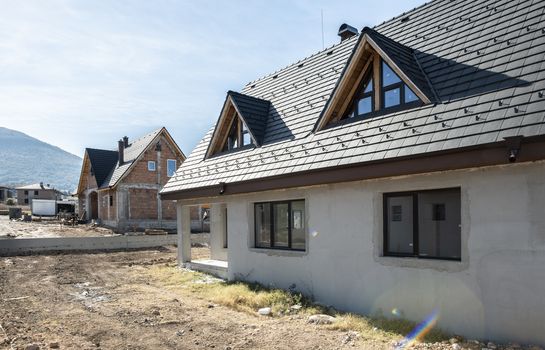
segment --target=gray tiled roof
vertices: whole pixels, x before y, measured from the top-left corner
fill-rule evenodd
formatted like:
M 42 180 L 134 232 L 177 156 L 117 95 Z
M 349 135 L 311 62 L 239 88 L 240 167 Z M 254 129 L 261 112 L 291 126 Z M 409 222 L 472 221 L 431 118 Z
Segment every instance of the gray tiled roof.
M 204 159 L 214 128 L 208 132 L 164 188 L 163 193 L 215 185 L 221 182 L 231 183 L 305 171 L 478 145 L 499 141 L 508 136 L 532 136 L 545 134 L 545 3 L 541 1 L 436 0 L 372 28 L 385 38 L 382 44 L 391 46 L 391 52 L 397 52 L 400 46 L 414 50 L 413 59 L 405 51 L 396 53 L 396 59 L 404 63 L 416 58 L 437 96 L 437 103 L 343 124 L 313 133 L 313 128 L 336 84 L 358 39 L 354 37 L 249 84 L 242 90 L 243 94 L 271 101 L 271 106 L 265 125 L 262 146 Z M 408 15 L 409 21 L 400 21 Z
M 101 186 L 109 175 L 117 163 L 118 161 L 118 151 L 106 150 L 98 149 L 86 148 L 86 152 L 88 156 L 98 187 L 102 187 Z
M 86 148 L 86 151 L 92 166 L 97 182 L 98 188 L 106 188 L 110 186 L 115 186 L 118 180 L 119 180 L 126 174 L 130 167 L 150 145 L 157 136 L 163 129 L 163 128 L 152 131 L 152 132 L 128 144 L 130 145 L 124 149 L 124 161 L 122 165 L 119 165 L 118 160 L 119 151 L 115 150 L 107 150 Z
M 130 143 L 128 147 L 124 149 L 124 161 L 122 165 L 120 165 L 116 162 L 114 168 L 110 172 L 108 176 L 100 187 L 102 188 L 116 185 L 117 181 L 121 179 L 129 169 L 133 162 L 138 159 L 141 154 L 149 147 L 152 142 L 163 129 L 164 128 L 162 128 L 155 130 L 144 136 Z
M 255 138 L 258 145 L 262 144 L 267 119 L 269 114 L 270 102 L 266 100 L 260 99 L 252 96 L 246 95 L 229 90 L 228 94 L 232 99 L 236 109 L 238 110 L 250 131 Z

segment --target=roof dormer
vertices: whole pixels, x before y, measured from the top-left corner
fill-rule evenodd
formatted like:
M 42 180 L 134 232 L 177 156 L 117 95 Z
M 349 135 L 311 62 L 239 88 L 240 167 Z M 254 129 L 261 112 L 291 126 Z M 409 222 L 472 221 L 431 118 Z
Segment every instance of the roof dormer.
M 366 27 L 362 31 L 360 37 L 330 98 L 316 124 L 314 130 L 318 131 L 329 125 L 334 124 L 342 120 L 363 119 L 390 112 L 429 103 L 435 100 L 432 89 L 424 73 L 420 68 L 412 49 L 402 45 Z
M 206 158 L 216 154 L 248 147 L 253 146 L 260 146 L 265 132 L 265 128 L 271 102 L 235 92 L 229 91 L 219 118 L 217 122 L 206 154 Z

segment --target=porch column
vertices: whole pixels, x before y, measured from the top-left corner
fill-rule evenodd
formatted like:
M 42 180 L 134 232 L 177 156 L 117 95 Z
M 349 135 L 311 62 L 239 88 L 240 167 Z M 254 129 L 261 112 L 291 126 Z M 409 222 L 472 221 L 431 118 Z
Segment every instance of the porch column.
M 176 203 L 177 213 L 177 224 L 178 244 L 177 257 L 179 266 L 183 266 L 184 263 L 191 261 L 191 241 L 190 214 L 190 210 L 189 206 L 184 206 L 178 202 Z
M 216 260 L 220 260 L 227 261 L 228 257 L 227 254 L 226 241 L 227 237 L 226 216 L 226 204 L 222 203 L 215 203 L 211 205 L 210 214 L 210 243 L 211 259 Z

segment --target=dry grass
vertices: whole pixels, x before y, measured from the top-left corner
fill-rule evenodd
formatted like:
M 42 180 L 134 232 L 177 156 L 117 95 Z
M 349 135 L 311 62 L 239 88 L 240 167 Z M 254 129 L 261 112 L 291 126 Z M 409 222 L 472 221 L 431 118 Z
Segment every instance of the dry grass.
M 281 316 L 294 313 L 291 307 L 295 305 L 301 305 L 301 309 L 295 312 L 305 315 L 310 315 L 320 313 L 328 314 L 336 317 L 337 321 L 327 327 L 334 330 L 349 331 L 357 331 L 365 338 L 370 338 L 385 341 L 398 340 L 406 335 L 415 327 L 416 323 L 401 318 L 369 317 L 349 313 L 345 313 L 313 304 L 311 300 L 299 293 L 276 289 L 267 288 L 257 283 L 229 282 L 196 283 L 207 276 L 199 273 L 168 267 L 157 266 L 150 268 L 155 278 L 159 278 L 169 288 L 182 288 L 206 300 L 240 311 L 255 314 L 259 308 L 270 307 L 274 316 Z M 448 340 L 449 336 L 438 329 L 434 328 L 423 337 L 423 342 L 434 342 Z

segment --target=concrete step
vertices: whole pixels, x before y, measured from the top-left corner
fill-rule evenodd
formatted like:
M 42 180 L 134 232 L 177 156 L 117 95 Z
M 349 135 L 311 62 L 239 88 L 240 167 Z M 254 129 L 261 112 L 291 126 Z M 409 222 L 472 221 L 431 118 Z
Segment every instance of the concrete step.
M 189 263 L 189 268 L 193 270 L 210 274 L 219 278 L 226 279 L 228 278 L 228 265 L 226 261 L 214 260 L 206 260 L 194 260 Z

